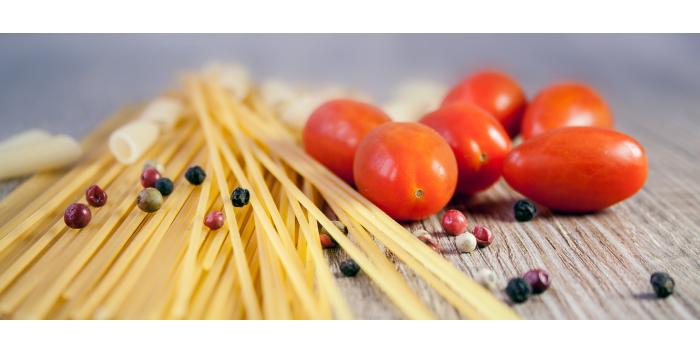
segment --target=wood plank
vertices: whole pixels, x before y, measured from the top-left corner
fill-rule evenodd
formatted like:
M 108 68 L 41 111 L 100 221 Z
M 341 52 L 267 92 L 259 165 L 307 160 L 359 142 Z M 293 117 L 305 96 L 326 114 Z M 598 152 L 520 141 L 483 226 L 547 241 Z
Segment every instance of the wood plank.
M 502 181 L 494 187 L 470 199 L 456 199 L 447 207 L 459 209 L 468 216 L 470 227 L 480 223 L 492 229 L 497 238 L 492 245 L 469 254 L 457 254 L 453 238 L 442 233 L 439 219 L 441 213 L 422 221 L 406 225 L 410 230 L 425 229 L 435 236 L 443 249 L 443 255 L 461 270 L 472 276 L 480 268 L 490 268 L 496 273 L 501 290 L 509 279 L 535 267 L 546 268 L 554 281 L 548 291 L 514 307 L 523 317 L 533 319 L 700 319 L 700 185 L 697 178 L 700 168 L 696 160 L 700 150 L 696 137 L 700 112 L 692 111 L 682 117 L 677 116 L 662 125 L 650 118 L 623 124 L 622 129 L 641 141 L 650 155 L 649 179 L 642 191 L 630 199 L 599 213 L 587 215 L 569 215 L 553 214 L 545 209 L 531 222 L 520 223 L 513 220 L 512 205 L 521 197 Z M 360 279 L 340 286 L 361 318 L 397 318 L 388 310 L 379 293 L 366 287 L 372 284 Z M 443 318 L 455 317 L 454 310 L 425 286 L 401 263 L 397 263 L 398 269 L 425 301 Z M 655 298 L 649 282 L 650 274 L 656 271 L 667 271 L 676 280 L 676 292 L 671 297 L 661 300 Z M 336 269 L 343 255 L 334 253 L 327 256 Z M 503 290 L 495 293 L 505 301 L 509 301 Z M 654 116 L 648 112 L 644 116 Z

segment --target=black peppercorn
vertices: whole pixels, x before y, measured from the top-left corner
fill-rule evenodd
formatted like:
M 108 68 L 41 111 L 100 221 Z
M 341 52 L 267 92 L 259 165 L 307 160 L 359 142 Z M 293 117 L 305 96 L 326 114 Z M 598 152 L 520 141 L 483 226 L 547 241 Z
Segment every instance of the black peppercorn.
M 514 303 L 521 303 L 526 301 L 530 295 L 532 290 L 528 282 L 522 278 L 514 278 L 509 281 L 505 290 L 507 294 Z
M 356 275 L 359 272 L 360 268 L 358 264 L 353 260 L 352 259 L 348 259 L 348 260 L 341 262 L 339 266 L 341 271 L 345 276 L 352 277 Z
M 231 200 L 234 207 L 242 207 L 248 204 L 250 198 L 250 194 L 248 190 L 240 187 L 238 187 L 232 192 L 231 196 Z
M 534 204 L 530 200 L 525 199 L 519 200 L 515 203 L 514 208 L 514 213 L 516 220 L 521 222 L 528 221 L 535 217 L 537 210 Z
M 674 289 L 675 283 L 672 277 L 668 273 L 662 272 L 654 272 L 650 278 L 650 282 L 655 293 L 658 298 L 665 298 L 672 294 Z
M 206 177 L 206 174 L 204 170 L 199 166 L 193 166 L 188 169 L 185 174 L 185 179 L 186 177 L 187 181 L 194 185 L 199 185 L 203 182 Z
M 170 195 L 173 191 L 174 186 L 172 181 L 168 178 L 159 178 L 155 183 L 155 187 L 163 196 L 167 196 Z

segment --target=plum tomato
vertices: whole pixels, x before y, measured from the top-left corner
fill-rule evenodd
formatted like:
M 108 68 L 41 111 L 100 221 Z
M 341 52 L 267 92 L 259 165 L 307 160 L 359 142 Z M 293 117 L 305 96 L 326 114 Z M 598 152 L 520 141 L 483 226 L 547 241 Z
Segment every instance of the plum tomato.
M 382 110 L 372 105 L 347 99 L 337 99 L 328 101 L 320 106 L 312 113 L 307 121 L 303 130 L 303 144 L 307 153 L 348 183 L 353 184 L 353 161 L 357 145 L 368 132 L 381 124 L 392 121 Z
M 498 120 L 511 137 L 516 136 L 519 132 L 523 113 L 526 106 L 526 97 L 524 91 L 517 82 L 506 74 L 498 71 L 485 70 L 476 73 L 466 78 L 452 89 L 443 100 L 442 106 L 460 102 L 472 103 L 485 110 Z
M 591 126 L 607 128 L 613 128 L 613 116 L 606 103 L 594 89 L 582 83 L 576 82 L 564 82 L 549 86 L 538 93 L 528 106 L 523 117 L 521 128 L 522 138 L 526 140 L 549 130 L 566 126 Z
M 453 195 L 457 184 L 457 164 L 451 148 L 440 135 L 425 125 L 417 123 L 386 123 L 368 133 L 358 147 L 354 162 L 354 179 L 359 192 L 394 219 L 401 221 L 419 220 L 437 212 L 447 204 Z
M 596 127 L 564 127 L 550 131 L 526 141 L 513 149 L 504 162 L 503 175 L 508 184 L 517 191 L 552 210 L 571 213 L 587 213 L 604 209 L 633 195 L 642 188 L 647 177 L 648 162 L 644 149 L 639 143 L 627 135 L 608 129 Z
M 486 112 L 475 105 L 466 103 L 445 106 L 423 117 L 420 122 L 429 126 L 435 130 L 445 139 L 452 149 L 456 158 L 458 167 L 458 181 L 457 192 L 467 195 L 470 195 L 488 188 L 500 178 L 503 161 L 511 148 L 511 141 L 506 132 L 499 123 Z

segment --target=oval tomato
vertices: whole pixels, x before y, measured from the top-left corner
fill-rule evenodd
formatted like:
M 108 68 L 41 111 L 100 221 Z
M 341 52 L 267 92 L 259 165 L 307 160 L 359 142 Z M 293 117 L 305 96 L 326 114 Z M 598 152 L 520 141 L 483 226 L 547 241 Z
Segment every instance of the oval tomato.
M 386 123 L 369 132 L 358 147 L 354 162 L 354 179 L 360 193 L 396 220 L 405 221 L 419 220 L 437 212 L 447 204 L 454 193 L 457 181 L 457 165 L 451 149 L 441 136 L 427 126 L 416 123 Z
M 318 107 L 311 115 L 305 125 L 302 138 L 306 152 L 348 183 L 353 184 L 353 160 L 358 145 L 368 132 L 378 126 L 392 120 L 382 111 L 373 105 L 346 99 L 335 99 L 327 102 Z
M 493 71 L 481 71 L 465 79 L 451 90 L 443 100 L 442 107 L 455 103 L 463 102 L 472 103 L 487 111 L 498 120 L 512 138 L 519 133 L 522 117 L 526 104 L 526 98 L 523 90 L 517 82 L 503 72 Z
M 469 195 L 488 188 L 500 178 L 503 161 L 511 148 L 511 141 L 503 127 L 485 111 L 474 105 L 465 103 L 446 106 L 423 117 L 420 121 L 437 131 L 447 142 L 453 150 L 458 166 L 458 180 L 457 191 L 464 194 Z
M 640 144 L 629 136 L 612 130 L 594 127 L 565 127 L 542 134 L 529 140 L 514 148 L 505 161 L 503 169 L 504 178 L 512 188 L 535 201 L 557 211 L 579 213 L 592 212 L 606 208 L 631 196 L 641 189 L 647 177 L 647 158 L 644 150 Z
M 550 86 L 541 91 L 529 104 L 524 115 L 521 128 L 523 139 L 528 139 L 549 130 L 566 126 L 593 126 L 607 128 L 613 128 L 613 117 L 605 101 L 590 87 L 584 84 L 575 82 L 565 82 Z

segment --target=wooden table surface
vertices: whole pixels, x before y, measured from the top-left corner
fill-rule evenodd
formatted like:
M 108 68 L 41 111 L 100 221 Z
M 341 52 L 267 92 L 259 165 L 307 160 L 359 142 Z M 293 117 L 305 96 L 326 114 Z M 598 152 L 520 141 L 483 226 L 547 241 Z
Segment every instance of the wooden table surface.
M 700 67 L 687 65 L 688 61 L 675 58 L 667 68 L 630 75 L 634 71 L 620 62 L 621 77 L 612 70 L 606 71 L 607 76 L 591 76 L 593 81 L 602 88 L 615 113 L 617 128 L 638 139 L 647 151 L 650 163 L 649 178 L 643 189 L 632 198 L 597 214 L 576 216 L 552 214 L 543 209 L 533 221 L 524 223 L 514 222 L 512 204 L 521 197 L 503 182 L 472 199 L 455 199 L 450 206 L 466 212 L 470 224 L 484 224 L 493 230 L 497 240 L 489 247 L 467 254 L 457 254 L 452 239 L 440 233 L 439 214 L 421 222 L 406 225 L 411 229 L 424 228 L 436 235 L 446 258 L 463 271 L 472 275 L 480 268 L 492 268 L 504 288 L 507 279 L 536 267 L 547 269 L 552 276 L 552 286 L 547 292 L 513 307 L 526 319 L 700 319 L 700 163 L 700 92 L 698 86 Z M 367 277 L 361 274 L 353 279 L 338 277 L 338 281 L 358 318 L 382 319 L 402 317 L 399 313 Z M 395 264 L 411 285 L 442 318 L 459 318 L 458 313 L 401 263 Z M 661 300 L 654 298 L 649 281 L 650 274 L 656 271 L 667 271 L 676 281 L 676 291 L 671 297 Z M 345 255 L 340 251 L 328 251 L 332 265 L 336 266 Z M 700 46 L 682 46 L 684 56 L 700 51 Z M 20 182 L 13 181 L 0 184 L 5 193 Z M 644 75 L 660 82 L 654 87 L 640 77 Z M 506 300 L 505 294 L 500 290 L 497 295 Z M 526 79 L 526 86 L 536 85 Z M 592 61 L 586 68 L 596 67 Z
M 484 224 L 493 230 L 497 240 L 490 246 L 468 254 L 458 254 L 452 238 L 441 233 L 439 214 L 423 221 L 407 225 L 411 230 L 423 228 L 436 235 L 446 258 L 466 273 L 474 274 L 479 268 L 490 268 L 496 273 L 501 287 L 505 287 L 507 280 L 532 268 L 545 268 L 551 275 L 552 287 L 542 295 L 534 296 L 525 303 L 512 306 L 526 319 L 700 319 L 700 167 L 698 163 L 700 120 L 700 111 L 693 111 L 671 118 L 654 115 L 649 111 L 639 120 L 621 127 L 640 141 L 647 150 L 650 160 L 649 178 L 643 189 L 631 199 L 596 214 L 578 216 L 553 214 L 544 210 L 533 221 L 521 223 L 513 219 L 512 205 L 521 197 L 502 181 L 495 187 L 471 199 L 455 199 L 450 206 L 466 212 L 470 224 Z M 362 286 L 351 280 L 341 279 L 342 287 L 359 316 L 370 318 L 395 318 L 400 316 L 365 277 Z M 443 318 L 457 318 L 459 314 L 399 262 L 398 268 L 415 289 Z M 661 300 L 656 298 L 649 283 L 649 276 L 656 271 L 667 271 L 676 281 L 676 291 L 671 297 Z M 336 265 L 341 258 L 338 254 L 330 256 Z M 507 301 L 505 293 L 501 290 L 496 295 Z

